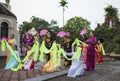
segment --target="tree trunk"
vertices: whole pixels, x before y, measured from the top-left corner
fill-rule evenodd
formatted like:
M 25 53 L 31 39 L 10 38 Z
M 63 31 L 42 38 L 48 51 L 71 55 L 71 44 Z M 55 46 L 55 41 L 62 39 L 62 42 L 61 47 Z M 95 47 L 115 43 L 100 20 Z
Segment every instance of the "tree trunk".
M 63 8 L 63 27 L 64 25 L 64 6 Z

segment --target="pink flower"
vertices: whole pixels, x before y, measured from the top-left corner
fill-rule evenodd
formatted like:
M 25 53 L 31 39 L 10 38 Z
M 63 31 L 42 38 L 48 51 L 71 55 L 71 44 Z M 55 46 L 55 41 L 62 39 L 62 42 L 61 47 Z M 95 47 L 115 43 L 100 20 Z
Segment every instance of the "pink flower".
M 68 34 L 64 31 L 61 31 L 57 33 L 57 37 L 63 37 L 67 35 Z
M 88 30 L 84 29 L 80 32 L 80 35 L 83 35 L 87 33 L 87 31 Z
M 0 40 L 7 40 L 9 39 L 5 37 L 1 37 L 3 38 L 0 38 Z
M 43 29 L 40 31 L 40 36 L 41 36 L 45 35 L 48 31 L 49 30 Z

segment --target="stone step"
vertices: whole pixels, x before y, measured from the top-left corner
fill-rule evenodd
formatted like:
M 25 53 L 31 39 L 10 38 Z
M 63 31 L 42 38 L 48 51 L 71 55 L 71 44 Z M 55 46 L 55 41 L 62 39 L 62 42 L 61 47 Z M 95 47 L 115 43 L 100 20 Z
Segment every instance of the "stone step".
M 0 81 L 18 81 L 23 80 L 29 78 L 31 78 L 43 75 L 42 71 L 38 69 L 31 70 L 27 70 L 15 71 L 8 70 L 0 69 Z

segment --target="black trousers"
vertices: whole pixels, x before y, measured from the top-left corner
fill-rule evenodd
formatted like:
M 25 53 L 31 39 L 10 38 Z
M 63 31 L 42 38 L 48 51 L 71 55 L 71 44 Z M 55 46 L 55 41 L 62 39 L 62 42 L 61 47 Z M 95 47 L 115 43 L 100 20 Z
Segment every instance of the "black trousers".
M 50 59 L 50 53 L 46 54 L 46 61 L 47 63 Z

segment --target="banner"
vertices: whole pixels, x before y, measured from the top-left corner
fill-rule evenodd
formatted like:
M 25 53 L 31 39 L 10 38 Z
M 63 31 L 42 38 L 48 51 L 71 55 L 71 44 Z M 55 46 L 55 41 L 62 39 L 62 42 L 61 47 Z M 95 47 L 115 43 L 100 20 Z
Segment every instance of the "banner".
M 45 45 L 45 41 L 44 40 L 39 48 L 39 43 L 36 41 L 33 46 L 32 48 L 26 56 L 21 62 L 13 51 L 12 49 L 7 42 L 8 41 L 3 40 L 1 41 L 2 45 L 2 51 L 5 51 L 5 44 L 6 46 L 10 51 L 11 53 L 15 58 L 19 64 L 17 67 L 18 68 L 11 68 L 11 70 L 16 71 L 20 69 L 22 69 L 24 62 L 27 61 L 32 54 L 34 55 L 34 61 L 37 61 L 39 56 L 39 60 L 43 62 L 44 60 L 44 55 L 50 53 L 52 53 L 52 58 L 51 58 L 53 62 L 58 64 L 59 67 L 61 64 L 61 55 L 62 55 L 68 60 L 73 60 L 77 58 L 79 58 L 80 61 L 80 57 L 82 48 L 80 47 L 79 47 L 81 43 L 86 45 L 88 45 L 83 42 L 77 39 L 76 38 L 72 45 L 73 46 L 76 44 L 77 45 L 76 52 L 75 51 L 72 57 L 73 58 L 68 58 L 66 55 L 65 51 L 62 49 L 60 44 L 56 44 L 56 42 L 53 43 L 51 48 L 49 49 L 47 49 Z M 103 50 L 103 45 L 102 48 Z M 40 56 L 39 54 L 40 51 Z M 103 51 L 104 53 L 104 50 Z
M 74 42 L 73 41 L 72 46 L 76 44 L 78 46 L 81 44 L 85 44 L 87 47 L 88 45 L 77 38 L 76 38 Z
M 102 44 L 100 44 L 102 50 L 102 54 L 105 55 L 106 55 L 105 52 L 104 48 Z
M 5 40 L 1 40 L 1 46 L 2 50 L 0 51 L 5 52 Z
M 19 58 L 18 58 L 13 50 L 7 42 L 7 41 L 4 40 L 4 41 L 6 45 L 6 46 L 11 53 L 17 61 L 17 62 L 21 62 Z M 5 45 L 4 44 L 4 46 L 5 46 Z

